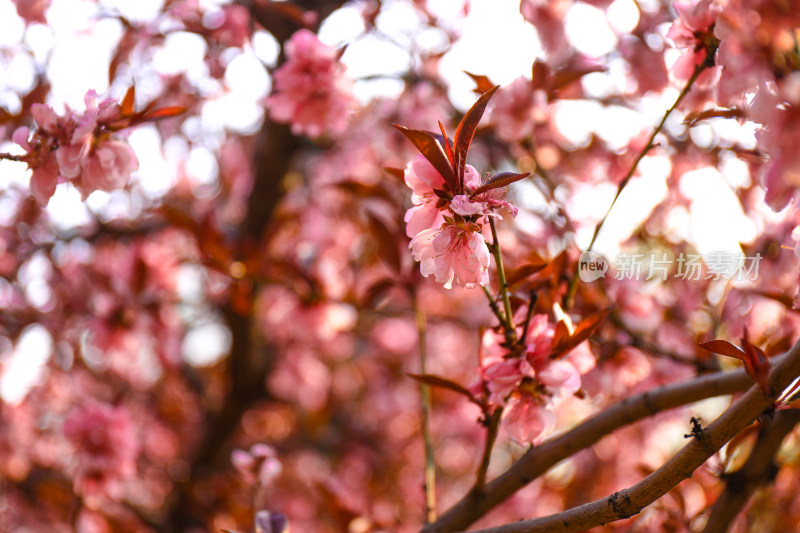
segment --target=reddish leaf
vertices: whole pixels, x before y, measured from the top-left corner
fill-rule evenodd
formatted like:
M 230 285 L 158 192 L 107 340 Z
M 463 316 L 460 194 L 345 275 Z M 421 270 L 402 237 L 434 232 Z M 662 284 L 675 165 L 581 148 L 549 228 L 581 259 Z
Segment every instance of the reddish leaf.
M 466 163 L 467 154 L 475 132 L 489 100 L 492 96 L 499 86 L 495 86 L 481 95 L 474 105 L 469 109 L 459 124 L 454 137 L 454 141 L 455 163 L 454 167 L 455 177 L 455 189 L 457 195 L 463 192 L 463 179 Z
M 540 271 L 545 268 L 548 264 L 546 261 L 541 263 L 533 264 L 526 264 L 512 271 L 507 274 L 507 282 L 509 285 L 513 285 Z
M 395 234 L 380 218 L 367 211 L 367 216 L 370 228 L 376 240 L 379 247 L 379 255 L 386 265 L 392 269 L 395 273 L 399 273 L 401 269 L 401 259 L 398 247 L 397 238 Z
M 560 321 L 556 324 L 554 337 L 552 343 L 551 357 L 559 351 L 562 347 L 566 347 L 569 343 L 570 339 L 570 333 L 569 328 L 565 322 Z
M 559 342 L 558 331 L 558 325 L 556 331 L 556 335 L 554 339 L 550 357 L 555 358 L 562 357 L 577 346 L 589 338 L 597 329 L 607 317 L 611 310 L 611 307 L 603 310 L 595 312 L 580 322 L 576 327 L 573 333 L 566 340 Z M 564 323 L 559 321 L 559 325 Z
M 154 121 L 172 117 L 185 113 L 188 110 L 182 106 L 167 106 L 151 112 L 148 112 L 143 115 L 141 120 L 146 121 Z
M 434 167 L 440 174 L 451 188 L 455 189 L 455 182 L 453 170 L 442 145 L 433 134 L 429 132 L 407 128 L 394 124 L 395 128 L 405 135 Z
M 484 184 L 474 191 L 470 197 L 472 198 L 487 191 L 507 186 L 530 175 L 530 172 L 522 173 L 504 172 L 495 175 Z
M 451 167 L 454 165 L 454 156 L 453 147 L 451 142 L 447 135 L 444 125 L 439 120 L 438 124 L 443 138 L 439 141 L 444 145 L 445 153 L 450 163 Z
M 129 116 L 134 113 L 135 95 L 135 87 L 131 86 L 127 91 L 121 103 L 121 110 L 122 116 Z
M 330 185 L 334 186 L 355 196 L 363 198 L 381 198 L 393 202 L 393 197 L 384 188 L 379 185 L 368 185 L 355 181 L 345 181 Z
M 745 327 L 743 336 L 741 339 L 742 345 L 742 349 L 725 340 L 714 340 L 700 343 L 700 346 L 712 352 L 738 359 L 743 361 L 746 373 L 757 383 L 765 394 L 770 394 L 771 392 L 768 382 L 770 363 L 765 353 L 759 347 L 752 344 L 749 341 L 747 329 Z
M 605 67 L 598 65 L 592 65 L 588 66 L 576 66 L 568 67 L 558 71 L 553 75 L 550 87 L 550 91 L 556 91 L 590 73 L 606 71 Z
M 711 352 L 736 358 L 743 361 L 745 360 L 745 353 L 737 346 L 725 340 L 713 340 L 705 342 L 699 343 L 701 347 Z
M 399 180 L 404 181 L 404 173 L 405 173 L 404 169 L 393 167 L 384 167 L 383 170 L 388 174 L 399 179 Z
M 431 374 L 416 374 L 408 373 L 407 375 L 416 381 L 425 384 L 446 389 L 468 397 L 471 401 L 475 401 L 474 396 L 463 386 L 455 382 L 439 376 Z
M 692 112 L 687 115 L 682 123 L 690 127 L 702 121 L 713 118 L 741 118 L 745 115 L 742 110 L 735 108 L 713 108 L 697 112 Z
M 536 60 L 532 66 L 532 83 L 535 88 L 540 88 L 544 87 L 546 81 L 549 73 L 549 68 L 546 63 Z
M 496 84 L 492 83 L 488 77 L 484 75 L 478 75 L 471 73 L 467 71 L 463 71 L 476 83 L 476 91 L 480 94 L 484 93 L 492 89 Z

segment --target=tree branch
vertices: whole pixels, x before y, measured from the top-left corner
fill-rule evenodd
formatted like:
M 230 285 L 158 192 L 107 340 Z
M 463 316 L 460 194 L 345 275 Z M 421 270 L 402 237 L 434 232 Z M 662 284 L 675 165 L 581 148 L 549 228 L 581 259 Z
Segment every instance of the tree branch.
M 692 473 L 734 436 L 749 425 L 771 407 L 783 391 L 800 373 L 800 341 L 792 347 L 770 373 L 769 385 L 774 394 L 767 395 L 756 384 L 698 436 L 693 439 L 659 469 L 634 486 L 617 492 L 612 495 L 554 515 L 482 530 L 475 533 L 531 533 L 580 531 L 630 517 L 638 513 L 645 507 L 662 496 L 686 478 L 691 477 Z
M 760 486 L 771 482 L 777 472 L 777 468 L 774 462 L 774 458 L 787 434 L 789 434 L 800 421 L 800 410 L 792 409 L 777 412 L 774 418 L 761 427 L 757 441 L 746 462 L 738 471 L 728 475 L 725 488 L 713 505 L 703 533 L 724 533 L 728 528 L 730 524 L 745 505 L 754 491 Z
M 429 533 L 462 530 L 486 514 L 489 510 L 538 477 L 562 460 L 596 443 L 603 437 L 622 427 L 660 412 L 708 398 L 746 390 L 754 382 L 743 370 L 732 372 L 720 372 L 696 378 L 691 381 L 664 386 L 626 399 L 585 421 L 565 434 L 551 439 L 527 452 L 503 474 L 493 481 L 480 493 L 471 492 L 444 514 L 435 523 L 425 527 L 422 532 Z

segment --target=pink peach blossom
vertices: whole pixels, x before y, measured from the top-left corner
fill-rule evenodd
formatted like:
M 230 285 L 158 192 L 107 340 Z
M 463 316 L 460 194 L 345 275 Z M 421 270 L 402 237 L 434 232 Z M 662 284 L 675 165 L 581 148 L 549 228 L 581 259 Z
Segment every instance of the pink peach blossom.
M 78 492 L 95 497 L 107 496 L 117 501 L 123 496 L 121 482 L 135 473 L 139 447 L 129 414 L 123 407 L 117 407 L 91 402 L 84 406 L 75 408 L 69 413 L 64 421 L 63 428 L 64 435 L 74 447 L 76 459 L 75 481 Z
M 421 274 L 426 277 L 433 273 L 437 282 L 443 283 L 445 288 L 450 289 L 454 281 L 459 285 L 469 288 L 488 284 L 488 269 L 490 261 L 490 254 L 483 236 L 473 224 L 446 224 L 442 228 L 423 230 L 412 239 L 409 246 L 415 259 L 420 261 Z
M 129 145 L 124 141 L 113 139 L 109 139 L 99 143 L 83 160 L 83 172 L 81 182 L 81 192 L 84 199 L 92 192 L 96 190 L 109 191 L 115 189 L 123 188 L 128 181 L 131 173 L 138 168 L 138 159 Z
M 716 39 L 713 30 L 721 8 L 714 0 L 701 0 L 697 1 L 675 1 L 674 6 L 679 16 L 673 23 L 666 36 L 673 41 L 678 48 L 689 48 L 673 65 L 671 71 L 675 78 L 682 81 L 687 80 L 691 77 L 696 67 L 709 61 L 708 54 L 716 52 Z M 721 70 L 718 66 L 706 69 L 696 80 L 696 84 L 700 87 L 710 87 L 718 81 Z
M 539 445 L 555 429 L 556 418 L 553 412 L 547 409 L 542 400 L 530 393 L 522 391 L 514 394 L 503 413 L 502 422 L 505 430 L 517 443 Z
M 302 28 L 294 34 L 286 44 L 287 62 L 274 73 L 275 94 L 266 100 L 272 119 L 278 122 L 290 123 L 292 131 L 295 135 L 305 134 L 311 137 L 318 137 L 325 133 L 341 133 L 347 127 L 349 111 L 353 98 L 351 80 L 344 75 L 344 66 L 338 61 L 337 50 L 322 43 L 313 32 Z
M 278 461 L 275 449 L 269 446 L 258 443 L 252 446 L 248 452 L 240 449 L 235 449 L 231 454 L 231 462 L 242 477 L 248 483 L 257 483 L 263 486 L 268 484 L 281 474 L 282 468 L 281 463 Z

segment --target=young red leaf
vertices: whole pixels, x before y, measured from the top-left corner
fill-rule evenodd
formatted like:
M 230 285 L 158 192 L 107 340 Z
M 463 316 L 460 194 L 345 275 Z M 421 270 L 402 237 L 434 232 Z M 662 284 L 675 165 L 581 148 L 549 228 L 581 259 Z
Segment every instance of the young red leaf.
M 701 347 L 711 352 L 736 358 L 742 361 L 745 361 L 745 352 L 737 346 L 725 340 L 712 340 L 706 342 L 698 343 Z
M 381 198 L 391 202 L 395 201 L 390 193 L 383 187 L 379 185 L 368 185 L 355 181 L 343 181 L 331 185 L 355 196 L 368 199 L 371 198 Z
M 532 66 L 532 83 L 535 88 L 543 88 L 548 77 L 549 73 L 549 68 L 547 64 L 541 61 L 535 60 Z
M 553 357 L 559 353 L 565 347 L 569 345 L 570 337 L 570 333 L 569 328 L 565 322 L 560 321 L 556 324 L 550 357 Z
M 546 261 L 541 263 L 531 264 L 526 264 L 508 273 L 506 278 L 508 285 L 513 285 L 544 269 L 548 264 Z
M 463 71 L 475 82 L 476 86 L 475 91 L 481 94 L 492 89 L 495 85 L 487 76 L 474 74 L 467 71 Z
M 454 155 L 452 143 L 448 137 L 445 128 L 443 124 L 439 120 L 438 124 L 443 138 L 439 141 L 444 144 L 445 153 L 452 167 L 454 166 Z
M 131 86 L 127 91 L 121 103 L 121 113 L 123 117 L 131 116 L 134 112 L 135 96 L 135 87 Z
M 379 255 L 386 265 L 398 274 L 401 269 L 401 259 L 396 236 L 383 220 L 368 211 L 367 214 L 370 229 L 374 236 L 379 246 Z
M 551 352 L 550 358 L 559 358 L 564 356 L 570 351 L 590 337 L 598 328 L 610 313 L 611 308 L 607 308 L 596 312 L 587 317 L 576 326 L 574 331 L 565 341 L 557 342 L 558 336 L 558 325 Z M 559 321 L 559 325 L 564 323 Z
M 463 179 L 466 163 L 467 154 L 475 132 L 489 100 L 492 96 L 499 86 L 495 86 L 481 95 L 474 105 L 469 109 L 460 122 L 456 131 L 454 139 L 455 165 L 454 164 L 455 180 L 455 189 L 457 195 L 464 192 Z
M 507 186 L 524 178 L 530 175 L 530 172 L 523 173 L 503 172 L 495 175 L 471 194 L 470 198 L 472 198 L 487 191 Z
M 145 113 L 142 117 L 142 121 L 154 121 L 172 117 L 185 113 L 188 110 L 182 106 L 168 106 L 166 107 L 160 108 L 154 111 Z
M 573 66 L 567 67 L 554 73 L 549 89 L 551 93 L 556 91 L 590 73 L 606 71 L 605 67 L 598 65 L 590 65 L 588 66 Z
M 455 184 L 454 173 L 443 147 L 435 135 L 429 132 L 407 128 L 394 124 L 395 128 L 405 135 L 434 167 L 440 174 L 451 188 L 455 188 Z
M 416 381 L 432 386 L 443 388 L 465 396 L 472 401 L 475 401 L 474 396 L 463 386 L 455 382 L 439 376 L 431 374 L 416 374 L 408 373 L 407 375 Z
M 405 172 L 404 169 L 393 167 L 384 167 L 383 170 L 388 174 L 399 179 L 400 181 L 404 181 Z
M 735 108 L 713 108 L 697 112 L 692 112 L 686 115 L 683 124 L 691 127 L 702 121 L 712 118 L 740 118 L 744 116 L 744 114 L 742 110 Z
M 750 343 L 747 330 L 746 327 L 742 339 L 742 349 L 725 340 L 714 340 L 701 343 L 699 345 L 704 348 L 715 353 L 735 358 L 743 361 L 746 373 L 757 383 L 765 394 L 770 394 L 770 388 L 768 384 L 768 379 L 770 364 L 766 354 L 758 347 Z

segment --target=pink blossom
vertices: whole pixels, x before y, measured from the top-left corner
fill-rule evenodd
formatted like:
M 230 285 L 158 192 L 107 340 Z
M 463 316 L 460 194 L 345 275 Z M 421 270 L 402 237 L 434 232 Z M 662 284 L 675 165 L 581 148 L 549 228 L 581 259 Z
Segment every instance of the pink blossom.
M 567 396 L 573 394 L 579 390 L 581 386 L 581 378 L 576 368 L 570 363 L 566 361 L 558 360 L 552 362 L 537 373 L 537 377 L 541 383 L 545 385 L 549 391 L 560 396 Z
M 59 169 L 56 158 L 47 146 L 41 146 L 43 140 L 37 135 L 30 142 L 29 137 L 30 130 L 26 127 L 19 127 L 12 133 L 12 140 L 28 152 L 26 160 L 32 171 L 30 186 L 32 194 L 39 205 L 45 206 L 54 193 L 58 180 Z
M 123 496 L 121 482 L 135 473 L 139 447 L 128 412 L 122 406 L 114 407 L 92 402 L 82 407 L 75 408 L 69 413 L 64 421 L 63 428 L 64 435 L 73 445 L 76 456 L 75 478 L 76 490 L 86 496 L 107 496 L 117 501 Z
M 513 395 L 508 403 L 504 412 L 502 420 L 504 428 L 515 441 L 521 444 L 529 444 L 538 445 L 554 430 L 556 423 L 556 418 L 553 412 L 548 410 L 541 399 L 528 392 L 521 391 Z
M 490 254 L 483 236 L 475 224 L 445 224 L 442 228 L 423 230 L 412 239 L 409 246 L 415 259 L 421 262 L 420 269 L 424 277 L 434 274 L 437 282 L 442 283 L 446 289 L 452 288 L 453 281 L 467 288 L 472 288 L 476 285 L 485 286 L 488 282 L 488 269 L 490 261 Z
M 113 139 L 108 139 L 97 144 L 83 160 L 83 168 L 81 192 L 84 199 L 92 192 L 96 190 L 108 191 L 124 187 L 128 181 L 131 173 L 138 168 L 138 159 L 129 145 L 124 141 Z
M 282 468 L 282 464 L 278 461 L 276 452 L 273 447 L 258 443 L 252 446 L 248 452 L 240 449 L 235 449 L 231 454 L 231 462 L 242 477 L 248 483 L 257 483 L 262 486 L 267 485 L 280 475 Z
M 440 207 L 439 198 L 433 190 L 442 190 L 445 185 L 444 179 L 428 160 L 423 155 L 419 155 L 407 164 L 404 175 L 405 182 L 412 191 L 412 207 L 406 211 L 404 219 L 406 223 L 406 233 L 411 239 L 424 230 L 441 226 L 444 221 L 442 211 L 444 204 Z M 480 174 L 472 165 L 466 165 L 464 178 L 466 187 L 475 190 L 480 184 Z M 457 208 L 463 200 L 456 200 L 458 196 L 453 199 Z M 454 212 L 458 212 L 451 204 L 451 208 Z
M 51 0 L 15 0 L 14 2 L 18 15 L 28 23 L 46 23 L 45 12 L 50 7 Z
M 717 42 L 713 29 L 721 9 L 714 0 L 701 0 L 697 1 L 675 1 L 674 6 L 679 17 L 673 24 L 666 36 L 673 41 L 677 47 L 689 49 L 672 65 L 672 74 L 679 80 L 688 80 L 692 75 L 696 67 L 708 62 L 708 54 L 716 52 Z M 715 67 L 705 69 L 695 83 L 700 87 L 708 87 L 713 85 L 719 80 L 721 68 Z
M 516 358 L 504 359 L 489 364 L 482 372 L 483 378 L 487 384 L 490 394 L 489 400 L 494 404 L 499 405 L 503 405 L 511 392 L 519 385 L 523 378 L 528 377 L 533 377 L 535 374 L 533 369 L 527 361 L 523 358 L 515 357 Z
M 450 203 L 450 209 L 455 213 L 463 216 L 482 215 L 493 215 L 485 202 L 479 202 L 472 201 L 468 195 L 455 195 Z
M 320 42 L 315 33 L 302 28 L 294 34 L 286 45 L 287 62 L 275 72 L 273 77 L 276 91 L 267 101 L 272 119 L 278 122 L 290 123 L 292 131 L 295 135 L 305 134 L 311 137 L 318 137 L 327 132 L 340 133 L 347 127 L 349 111 L 353 98 L 351 80 L 344 76 L 344 67 L 337 59 L 337 50 Z

